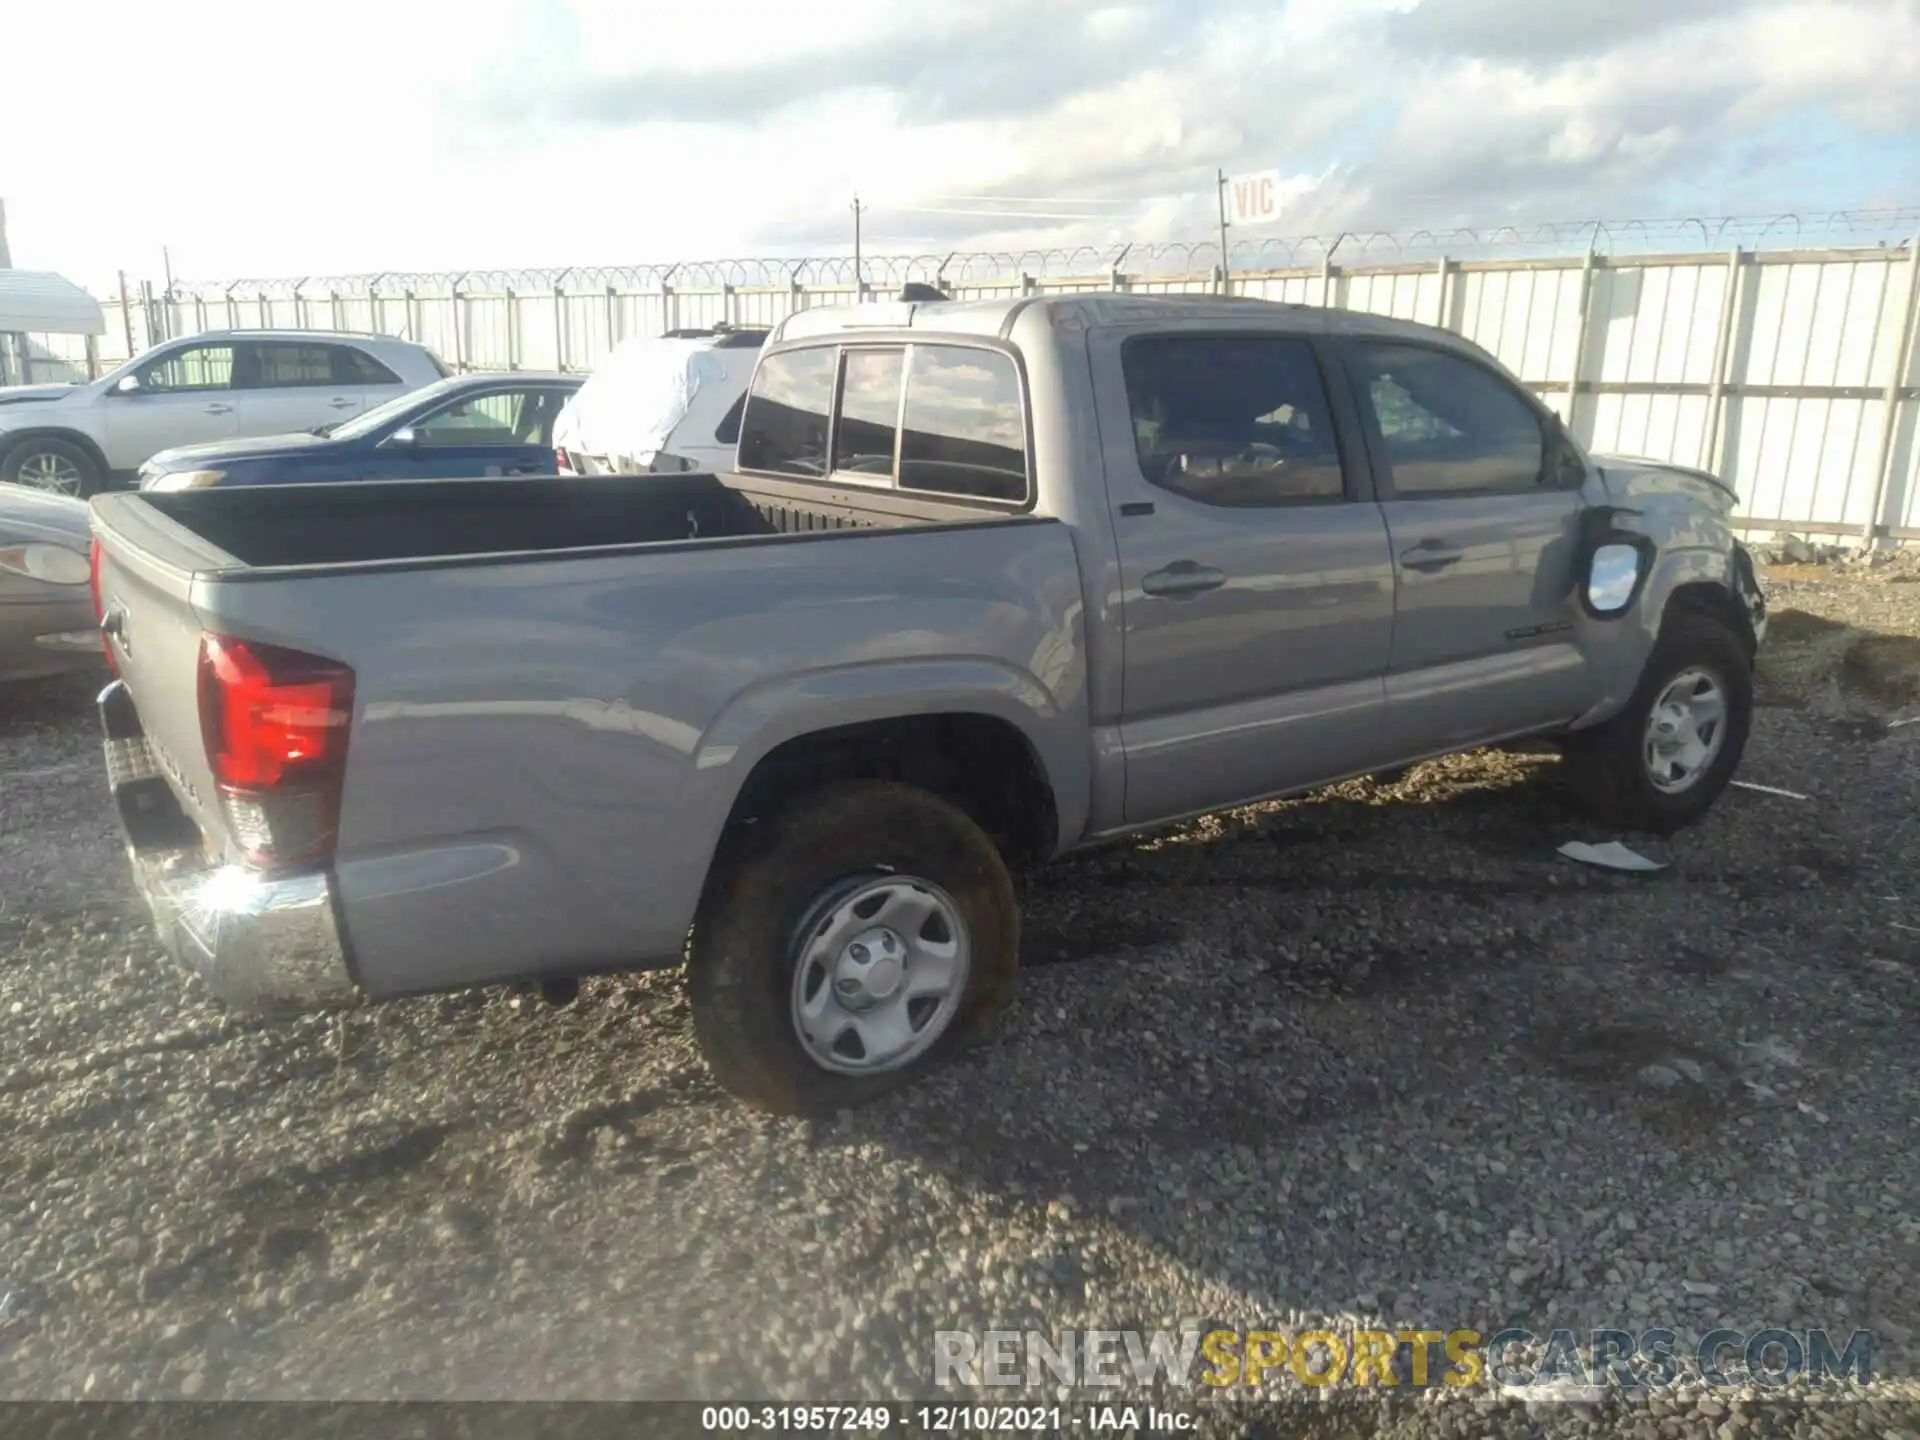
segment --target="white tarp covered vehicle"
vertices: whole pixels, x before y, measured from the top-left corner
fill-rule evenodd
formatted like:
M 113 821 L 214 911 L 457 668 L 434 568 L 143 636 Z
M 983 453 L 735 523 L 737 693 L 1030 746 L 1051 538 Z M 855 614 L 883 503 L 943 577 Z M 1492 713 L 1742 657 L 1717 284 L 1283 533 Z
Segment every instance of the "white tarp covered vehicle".
M 616 347 L 561 410 L 552 435 L 559 471 L 582 475 L 724 470 L 732 468 L 741 411 L 766 330 L 721 330 L 632 339 Z

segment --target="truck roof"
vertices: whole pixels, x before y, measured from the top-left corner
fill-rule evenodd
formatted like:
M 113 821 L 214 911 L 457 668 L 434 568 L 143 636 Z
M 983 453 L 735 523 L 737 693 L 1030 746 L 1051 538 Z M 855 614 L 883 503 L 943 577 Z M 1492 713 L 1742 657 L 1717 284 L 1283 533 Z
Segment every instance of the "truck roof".
M 1443 337 L 1468 349 L 1477 348 L 1448 331 L 1407 320 L 1361 312 L 1240 297 L 1193 295 L 1138 295 L 1104 292 L 1090 294 L 1016 297 L 983 300 L 935 302 L 874 301 L 853 305 L 812 308 L 792 314 L 776 326 L 768 344 L 868 331 L 913 329 L 1004 337 L 1011 334 L 1016 320 L 1037 318 L 1048 324 L 1118 325 L 1181 322 L 1220 322 L 1264 328 L 1269 325 L 1327 333 L 1403 336 L 1431 340 Z

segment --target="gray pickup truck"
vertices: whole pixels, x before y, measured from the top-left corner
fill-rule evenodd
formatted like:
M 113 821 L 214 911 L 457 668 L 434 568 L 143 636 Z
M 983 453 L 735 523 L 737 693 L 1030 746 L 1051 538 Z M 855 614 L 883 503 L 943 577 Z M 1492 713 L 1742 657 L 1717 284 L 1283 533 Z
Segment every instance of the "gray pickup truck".
M 687 962 L 697 1037 L 722 1084 L 769 1109 L 808 1110 L 854 1103 L 917 1074 L 994 1017 L 1013 989 L 1020 928 L 1013 873 L 1088 842 L 1461 749 L 1531 737 L 1559 742 L 1573 791 L 1612 825 L 1665 831 L 1698 819 L 1725 787 L 1746 743 L 1764 606 L 1749 557 L 1728 529 L 1735 496 L 1711 475 L 1646 462 L 1588 458 L 1553 415 L 1482 351 L 1442 330 L 1362 315 L 1234 300 L 1090 296 L 983 303 L 883 303 L 795 314 L 768 341 L 743 417 L 733 473 L 325 485 L 106 496 L 93 500 L 96 601 L 118 677 L 101 696 L 108 768 L 138 879 L 169 949 L 231 1003 L 299 1007 Z

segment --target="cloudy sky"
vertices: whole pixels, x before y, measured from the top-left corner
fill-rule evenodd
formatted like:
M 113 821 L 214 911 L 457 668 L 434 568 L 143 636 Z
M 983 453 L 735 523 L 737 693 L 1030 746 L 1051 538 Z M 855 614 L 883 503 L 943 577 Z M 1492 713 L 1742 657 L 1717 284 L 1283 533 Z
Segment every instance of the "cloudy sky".
M 160 274 L 162 244 L 185 278 L 267 277 L 383 270 L 612 264 L 744 254 L 801 254 L 846 247 L 855 190 L 869 203 L 868 248 L 892 251 L 1206 237 L 1212 225 L 1213 170 L 1280 169 L 1290 202 L 1273 233 L 1912 205 L 1920 200 L 1920 0 L 1162 0 L 1099 4 L 1068 0 L 840 0 L 812 7 L 787 0 L 332 0 L 324 6 L 218 0 L 77 4 L 68 0 L 0 0 L 9 56 L 0 174 L 16 265 L 60 269 L 88 284 Z

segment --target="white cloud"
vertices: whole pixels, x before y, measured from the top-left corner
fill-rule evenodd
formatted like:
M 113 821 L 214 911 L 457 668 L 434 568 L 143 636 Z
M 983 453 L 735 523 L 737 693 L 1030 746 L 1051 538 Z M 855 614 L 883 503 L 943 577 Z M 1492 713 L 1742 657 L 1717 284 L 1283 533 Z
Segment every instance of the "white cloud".
M 0 142 L 0 195 L 7 199 L 16 260 L 105 285 L 116 267 L 157 279 L 163 243 L 187 276 L 293 275 L 362 270 L 596 264 L 845 245 L 854 190 L 871 202 L 870 248 L 1072 245 L 1212 232 L 1212 171 L 1276 166 L 1292 178 L 1283 232 L 1790 206 L 1816 209 L 1911 192 L 1920 182 L 1920 5 L 1911 0 L 1377 0 L 986 0 L 935 8 L 910 0 L 847 0 L 824 12 L 778 0 L 713 0 L 694 6 L 621 0 L 470 0 L 455 12 L 424 0 L 336 0 L 317 24 L 238 0 L 80 7 L 17 1 L 8 9 L 9 115 L 33 117 Z M 945 199 L 958 194 L 1036 197 L 1015 207 Z M 951 213 L 1013 208 L 1025 217 Z

